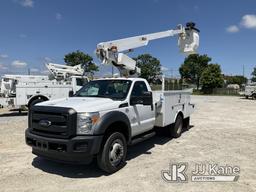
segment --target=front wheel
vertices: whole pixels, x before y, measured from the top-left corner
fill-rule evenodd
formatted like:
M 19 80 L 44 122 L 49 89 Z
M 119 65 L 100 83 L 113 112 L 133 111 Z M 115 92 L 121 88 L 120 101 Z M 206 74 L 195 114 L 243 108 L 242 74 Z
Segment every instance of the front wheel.
M 127 145 L 126 140 L 123 134 L 118 132 L 114 132 L 116 133 L 112 133 L 106 140 L 100 152 L 97 157 L 97 162 L 99 167 L 103 170 L 109 173 L 113 173 L 117 171 L 122 168 L 125 164 L 127 151 Z

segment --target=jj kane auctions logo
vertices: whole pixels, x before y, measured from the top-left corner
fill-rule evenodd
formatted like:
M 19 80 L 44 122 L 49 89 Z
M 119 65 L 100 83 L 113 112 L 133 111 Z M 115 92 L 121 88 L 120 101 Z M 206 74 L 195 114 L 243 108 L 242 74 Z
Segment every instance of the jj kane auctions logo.
M 223 166 L 216 164 L 195 164 L 193 171 L 191 173 L 191 181 L 194 182 L 226 182 L 237 181 L 239 177 L 240 169 L 240 167 L 227 165 Z M 188 168 L 188 163 L 181 163 L 171 164 L 170 162 L 169 169 L 170 170 L 165 170 L 161 171 L 161 176 L 165 182 L 188 182 L 187 170 Z

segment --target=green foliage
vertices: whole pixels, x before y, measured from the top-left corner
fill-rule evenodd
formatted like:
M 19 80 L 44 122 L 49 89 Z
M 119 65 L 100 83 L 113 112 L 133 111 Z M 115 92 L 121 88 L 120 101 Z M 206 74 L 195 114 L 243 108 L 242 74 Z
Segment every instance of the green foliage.
M 140 69 L 141 67 L 141 73 L 140 77 L 143 78 L 147 79 L 149 83 L 151 83 L 155 80 L 157 76 L 162 74 L 161 71 L 161 66 L 160 61 L 156 58 L 152 56 L 149 54 L 143 54 L 141 55 L 140 55 L 135 58 L 133 58 L 137 61 L 137 65 Z
M 211 60 L 211 58 L 206 55 L 192 54 L 185 58 L 184 62 L 179 69 L 180 74 L 182 79 L 185 79 L 186 82 L 195 84 L 197 85 L 197 89 L 199 89 L 200 83 L 200 79 L 202 74 L 204 70 L 208 65 Z
M 178 80 L 176 78 L 174 81 L 174 90 L 178 90 L 179 88 Z
M 203 72 L 200 80 L 202 85 L 202 91 L 205 93 L 211 93 L 214 88 L 219 88 L 223 86 L 224 81 L 223 77 L 221 73 L 221 70 L 220 65 L 216 64 L 209 64 L 205 70 Z
M 81 51 L 77 50 L 77 51 L 69 53 L 64 56 L 64 60 L 67 65 L 72 66 L 79 65 L 80 63 L 84 67 L 86 72 L 90 73 L 92 75 L 97 71 L 99 70 L 97 65 L 91 61 L 93 61 L 93 59 L 90 55 L 86 54 Z
M 226 80 L 226 84 L 237 84 L 241 86 L 242 84 L 246 84 L 247 82 L 247 78 L 243 76 L 235 75 L 237 76 L 225 76 L 224 79 Z
M 99 67 L 95 64 L 91 62 L 89 63 L 88 63 L 86 68 L 86 72 L 88 72 L 92 74 L 94 74 L 94 72 L 99 71 Z
M 252 78 L 251 80 L 254 82 L 256 82 L 256 67 L 254 67 L 252 74 L 251 72 Z

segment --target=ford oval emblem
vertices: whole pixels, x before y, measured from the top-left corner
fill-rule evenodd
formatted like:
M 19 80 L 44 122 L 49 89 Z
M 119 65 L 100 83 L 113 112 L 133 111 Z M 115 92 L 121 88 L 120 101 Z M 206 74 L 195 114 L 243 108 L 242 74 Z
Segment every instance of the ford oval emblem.
M 39 125 L 41 125 L 43 127 L 49 127 L 51 125 L 51 121 L 45 120 L 41 120 L 39 121 Z

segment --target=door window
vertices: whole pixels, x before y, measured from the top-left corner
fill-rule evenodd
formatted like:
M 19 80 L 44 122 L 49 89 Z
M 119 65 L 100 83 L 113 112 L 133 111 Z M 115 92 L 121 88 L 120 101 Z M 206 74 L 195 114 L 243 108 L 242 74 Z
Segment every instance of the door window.
M 87 82 L 87 80 L 82 78 L 76 78 L 76 85 L 79 86 L 84 86 Z
M 131 95 L 132 96 L 137 96 L 135 97 L 142 96 L 143 96 L 143 93 L 148 91 L 147 87 L 145 83 L 146 82 L 141 81 L 137 81 L 137 83 L 136 81 L 133 87 L 133 89 Z

